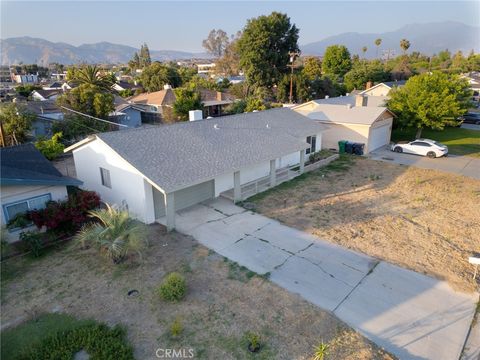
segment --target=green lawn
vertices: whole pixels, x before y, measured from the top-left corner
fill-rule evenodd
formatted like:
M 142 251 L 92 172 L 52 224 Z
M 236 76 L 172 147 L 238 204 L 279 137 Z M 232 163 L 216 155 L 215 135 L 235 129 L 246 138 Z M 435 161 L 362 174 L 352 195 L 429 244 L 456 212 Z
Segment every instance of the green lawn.
M 78 328 L 90 324 L 95 324 L 90 320 L 78 320 L 71 316 L 64 314 L 52 313 L 42 315 L 35 319 L 22 324 L 16 327 L 1 333 L 1 360 L 13 359 L 24 350 L 61 331 L 66 331 Z
M 472 156 L 476 157 L 480 157 L 480 131 L 458 128 L 446 128 L 442 131 L 439 131 L 427 129 L 423 129 L 421 137 L 436 140 L 448 146 L 451 154 Z M 414 139 L 416 130 L 414 129 L 394 129 L 392 132 L 392 141 L 396 142 L 399 141 L 406 140 L 410 141 Z

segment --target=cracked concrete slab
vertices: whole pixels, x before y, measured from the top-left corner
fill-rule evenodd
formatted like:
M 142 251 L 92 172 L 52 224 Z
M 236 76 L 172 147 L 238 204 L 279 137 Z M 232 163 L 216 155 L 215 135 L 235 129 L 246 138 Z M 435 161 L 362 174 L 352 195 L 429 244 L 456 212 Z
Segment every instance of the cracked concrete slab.
M 221 219 L 228 217 L 227 216 L 213 209 L 199 204 L 178 212 L 175 218 L 175 222 L 176 228 L 179 232 L 187 233 L 199 226 L 209 222 L 214 221 Z
M 306 233 L 283 225 L 275 221 L 271 221 L 270 223 L 253 233 L 254 236 L 268 241 L 273 245 L 279 248 L 284 249 L 292 253 L 296 253 L 306 248 L 315 241 L 314 237 Z
M 466 294 L 453 291 L 447 283 L 387 263 L 381 262 L 362 282 L 349 296 L 334 313 L 341 319 L 358 330 L 372 340 L 401 359 L 459 359 L 478 298 L 478 294 Z
M 245 212 L 231 216 L 225 219 L 225 224 L 229 226 L 229 228 L 242 231 L 246 234 L 252 234 L 273 221 L 273 220 L 258 214 L 249 211 Z
M 235 215 L 240 213 L 247 212 L 247 210 L 241 207 L 237 206 L 230 200 L 223 198 L 219 198 L 214 202 L 214 206 L 212 206 L 210 202 L 206 202 L 205 205 L 206 206 L 217 211 L 218 212 L 227 216 Z
M 246 237 L 227 247 L 220 250 L 220 254 L 257 273 L 262 275 L 273 271 L 274 268 L 284 263 L 291 255 L 273 246 L 267 242 L 259 240 L 258 238 L 251 236 L 246 236 Z

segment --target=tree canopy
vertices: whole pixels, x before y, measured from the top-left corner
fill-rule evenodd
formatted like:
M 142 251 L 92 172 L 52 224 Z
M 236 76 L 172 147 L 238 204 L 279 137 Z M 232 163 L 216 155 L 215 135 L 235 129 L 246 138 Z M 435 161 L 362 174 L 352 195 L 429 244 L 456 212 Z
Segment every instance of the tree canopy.
M 342 77 L 352 68 L 352 63 L 350 53 L 346 47 L 342 45 L 333 45 L 326 48 L 323 59 L 322 68 L 324 73 L 331 76 Z
M 423 128 L 429 128 L 437 130 L 441 130 L 448 126 L 452 126 L 457 124 L 457 118 L 465 113 L 471 105 L 470 100 L 472 95 L 468 82 L 457 75 L 450 75 L 437 71 L 431 73 L 426 73 L 411 77 L 406 83 L 404 87 L 393 89 L 390 94 L 392 96 L 388 102 L 388 108 L 394 112 L 397 116 L 396 120 L 400 126 L 411 127 L 417 129 L 416 137 L 419 138 Z
M 299 51 L 297 42 L 299 30 L 294 24 L 291 24 L 290 19 L 286 14 L 276 12 L 272 12 L 270 15 L 249 19 L 238 42 L 238 50 L 240 61 L 240 66 L 245 73 L 248 84 L 255 87 L 263 86 L 270 88 L 278 82 L 284 73 L 288 70 L 287 65 L 289 61 L 289 51 Z
M 36 117 L 35 114 L 30 113 L 24 106 L 13 103 L 2 103 L 0 106 L 0 121 L 3 131 L 4 146 L 9 146 L 21 144 L 27 140 L 28 134 L 31 128 L 32 123 Z
M 164 85 L 168 84 L 173 87 L 177 87 L 181 85 L 181 78 L 176 68 L 171 66 L 166 65 L 159 62 L 154 62 L 149 66 L 144 69 L 140 77 L 140 81 L 144 89 L 148 92 L 153 92 L 158 91 L 163 89 Z
M 199 92 L 193 90 L 182 88 L 178 88 L 180 89 L 175 89 L 176 100 L 173 106 L 173 111 L 175 116 L 180 120 L 188 120 L 189 110 L 202 110 L 203 106 Z
M 94 86 L 106 91 L 110 91 L 112 86 L 115 82 L 115 78 L 109 75 L 102 74 L 101 69 L 95 65 L 85 65 L 80 67 L 71 67 L 67 73 L 67 78 L 68 80 L 80 85 L 89 85 Z
M 383 64 L 379 61 L 373 61 L 369 62 L 365 61 L 361 61 L 356 63 L 350 71 L 345 74 L 344 79 L 344 83 L 347 91 L 351 91 L 354 89 L 364 89 L 366 84 L 366 83 L 370 81 L 374 83 L 381 82 L 389 80 L 389 75 L 386 71 L 385 73 Z
M 216 30 L 214 29 L 209 32 L 207 39 L 203 40 L 202 45 L 207 51 L 207 52 L 216 57 L 222 57 L 229 43 L 229 38 L 226 32 L 220 29 Z
M 103 91 L 100 87 L 89 84 L 82 84 L 57 98 L 57 103 L 60 105 L 98 118 L 107 119 L 109 113 L 114 110 L 114 96 L 110 93 Z

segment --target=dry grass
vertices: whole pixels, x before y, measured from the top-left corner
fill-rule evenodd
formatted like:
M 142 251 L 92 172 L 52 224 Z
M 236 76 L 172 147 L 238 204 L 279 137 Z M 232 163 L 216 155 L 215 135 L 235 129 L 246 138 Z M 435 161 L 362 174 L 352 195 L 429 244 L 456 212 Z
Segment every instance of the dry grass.
M 165 234 L 162 227 L 156 225 L 148 255 L 140 262 L 131 262 L 120 265 L 111 265 L 92 250 L 81 251 L 65 249 L 54 252 L 36 261 L 16 260 L 4 263 L 4 275 L 2 287 L 2 326 L 11 326 L 26 319 L 31 312 L 62 311 L 80 318 L 92 318 L 110 324 L 120 323 L 126 326 L 129 338 L 135 348 L 135 354 L 138 359 L 154 359 L 156 348 L 194 348 L 195 359 L 247 359 L 253 357 L 245 350 L 244 333 L 250 330 L 260 335 L 264 346 L 260 353 L 255 355 L 255 359 L 311 359 L 314 347 L 322 340 L 331 344 L 329 351 L 331 359 L 393 359 L 389 355 L 329 314 L 268 281 L 229 262 L 200 245 L 191 238 L 177 233 Z M 168 303 L 161 301 L 155 293 L 155 289 L 166 274 L 173 271 L 181 272 L 186 278 L 188 289 L 185 300 L 179 303 Z M 172 324 L 176 321 L 181 322 L 181 335 L 171 337 Z M 127 291 L 137 288 L 139 297 L 127 297 Z
M 253 200 L 257 206 L 257 211 L 286 224 L 309 232 L 329 241 L 440 279 L 445 279 L 457 289 L 471 291 L 477 286 L 472 279 L 473 268 L 468 262 L 468 256 L 480 250 L 480 181 L 465 177 L 435 171 L 384 163 L 358 157 L 347 171 L 323 171 L 310 174 L 301 181 Z

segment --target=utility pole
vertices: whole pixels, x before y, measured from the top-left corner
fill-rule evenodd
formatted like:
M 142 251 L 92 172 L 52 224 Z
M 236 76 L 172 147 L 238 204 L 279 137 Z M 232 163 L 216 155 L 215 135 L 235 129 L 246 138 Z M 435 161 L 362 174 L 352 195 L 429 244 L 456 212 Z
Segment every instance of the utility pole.
M 288 65 L 287 66 L 291 68 L 290 88 L 289 101 L 290 104 L 294 103 L 293 102 L 293 72 L 295 67 L 294 62 L 295 62 L 295 58 L 299 56 L 301 54 L 300 53 L 296 51 L 294 52 L 289 52 L 290 60 L 290 64 Z

